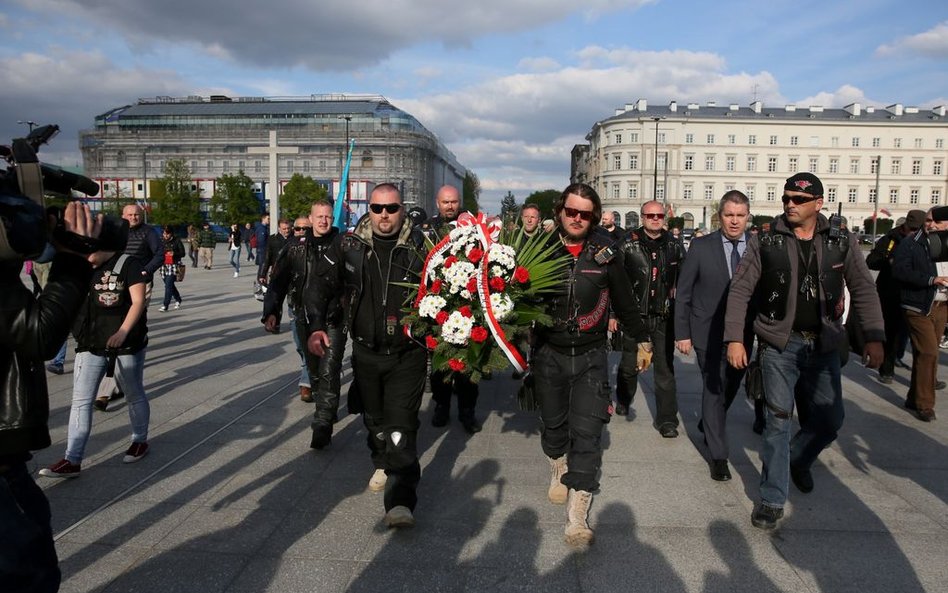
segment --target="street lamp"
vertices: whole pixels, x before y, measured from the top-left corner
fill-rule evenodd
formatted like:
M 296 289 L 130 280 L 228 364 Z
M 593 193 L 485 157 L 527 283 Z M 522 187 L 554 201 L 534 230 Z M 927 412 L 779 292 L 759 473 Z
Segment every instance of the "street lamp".
M 653 184 L 653 199 L 657 201 L 658 197 L 657 193 L 658 165 L 658 155 L 659 133 L 659 123 L 664 117 L 653 117 L 652 119 L 655 123 L 655 136 L 654 159 Z
M 28 125 L 29 127 L 29 131 L 32 132 L 34 127 L 38 125 L 37 123 L 31 120 L 18 120 L 17 124 L 21 124 Z

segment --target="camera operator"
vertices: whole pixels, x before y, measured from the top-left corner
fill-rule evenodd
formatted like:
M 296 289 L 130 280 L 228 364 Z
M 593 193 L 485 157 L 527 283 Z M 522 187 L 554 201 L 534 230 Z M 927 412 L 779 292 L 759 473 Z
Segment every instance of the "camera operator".
M 53 356 L 64 340 L 88 292 L 92 273 L 92 266 L 85 256 L 57 244 L 47 284 L 37 299 L 18 278 L 22 259 L 5 259 L 0 262 L 0 406 L 0 582 L 7 593 L 59 590 L 60 575 L 50 522 L 50 511 L 47 499 L 28 473 L 26 463 L 31 457 L 30 452 L 48 447 L 51 443 L 47 425 L 49 408 L 48 395 L 43 361 Z M 63 223 L 66 231 L 87 239 L 100 237 L 102 217 L 93 217 L 88 207 L 72 201 L 64 208 Z

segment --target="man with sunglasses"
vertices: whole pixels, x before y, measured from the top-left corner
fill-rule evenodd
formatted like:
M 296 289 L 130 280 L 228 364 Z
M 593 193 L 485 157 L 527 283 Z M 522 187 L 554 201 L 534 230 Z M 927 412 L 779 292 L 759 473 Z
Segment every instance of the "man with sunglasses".
M 458 419 L 467 433 L 472 435 L 480 432 L 482 428 L 475 415 L 475 408 L 479 393 L 478 385 L 473 383 L 465 376 L 459 373 L 453 373 L 442 371 L 432 371 L 430 377 L 432 396 L 435 406 L 431 422 L 433 427 L 445 427 L 449 421 L 452 393 L 456 393 L 458 400 Z M 422 225 L 422 230 L 433 243 L 437 243 L 450 232 L 452 222 L 456 221 L 461 211 L 461 200 L 457 188 L 446 185 L 440 188 L 436 196 L 436 203 L 439 213 Z
M 655 426 L 663 438 L 674 438 L 678 436 L 678 405 L 673 365 L 674 355 L 674 333 L 673 326 L 675 289 L 681 264 L 685 256 L 684 246 L 664 228 L 665 208 L 659 201 L 648 201 L 641 208 L 642 226 L 626 233 L 622 246 L 627 274 L 632 282 L 631 296 L 640 310 L 656 355 L 654 361 L 656 410 Z M 623 416 L 627 415 L 637 389 L 639 372 L 636 362 L 637 343 L 634 334 L 629 334 L 620 326 L 623 332 L 622 343 L 623 354 L 619 365 L 616 384 L 616 414 Z
M 413 511 L 417 501 L 416 492 L 421 473 L 417 450 L 418 414 L 424 389 L 427 360 L 427 351 L 403 332 L 404 305 L 411 292 L 404 284 L 418 282 L 425 258 L 424 238 L 420 231 L 408 222 L 398 187 L 384 182 L 373 189 L 369 199 L 369 211 L 339 243 L 330 247 L 322 258 L 330 262 L 322 282 L 308 283 L 304 298 L 309 325 L 308 349 L 316 356 L 324 356 L 327 349 L 337 345 L 328 331 L 332 324 L 330 304 L 342 294 L 345 326 L 349 328 L 352 344 L 353 378 L 363 403 L 363 420 L 368 432 L 368 442 L 376 472 L 368 484 L 371 490 L 384 489 L 385 524 L 392 529 L 414 526 Z M 379 479 L 379 470 L 384 471 L 384 477 Z
M 755 295 L 757 312 L 753 325 L 759 344 L 767 416 L 761 453 L 760 501 L 756 504 L 751 518 L 753 526 L 772 530 L 782 517 L 791 479 L 800 492 L 809 493 L 814 487 L 811 467 L 821 451 L 835 440 L 844 416 L 840 371 L 839 343 L 848 338 L 841 322 L 844 308 L 844 288 L 849 289 L 851 309 L 861 323 L 866 342 L 864 356 L 868 368 L 877 368 L 883 359 L 884 324 L 877 294 L 856 237 L 822 215 L 823 185 L 813 173 L 798 173 L 786 180 L 783 197 L 784 213 L 773 221 L 770 230 L 752 237 L 730 285 L 724 336 L 729 364 L 739 369 L 747 368 L 748 357 L 744 342 L 747 309 Z M 799 387 L 801 428 L 790 439 L 795 391 Z
M 577 183 L 567 187 L 553 206 L 558 231 L 549 238 L 562 244 L 560 253 L 571 260 L 560 287 L 562 292 L 551 299 L 548 311 L 552 319 L 552 326 L 538 326 L 535 330 L 537 347 L 531 361 L 542 425 L 541 445 L 549 460 L 552 475 L 547 498 L 554 504 L 567 504 L 566 542 L 580 548 L 589 544 L 594 536 L 586 520 L 594 491 L 598 490 L 602 453 L 601 437 L 604 424 L 609 421 L 612 403 L 608 390 L 606 339 L 610 307 L 639 345 L 639 369 L 645 371 L 651 358 L 651 346 L 635 301 L 624 297 L 632 290 L 622 262 L 622 254 L 604 234 L 591 232 L 600 220 L 602 209 L 598 194 L 588 185 Z

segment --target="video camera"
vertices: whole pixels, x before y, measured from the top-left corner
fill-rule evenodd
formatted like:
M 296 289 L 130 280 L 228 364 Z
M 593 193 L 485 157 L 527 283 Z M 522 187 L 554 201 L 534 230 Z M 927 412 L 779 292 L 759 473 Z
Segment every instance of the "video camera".
M 49 244 L 50 239 L 63 247 L 82 254 L 90 254 L 96 251 L 123 251 L 127 242 L 128 222 L 113 216 L 105 217 L 100 235 L 96 239 L 81 236 L 66 230 L 61 209 L 53 207 L 46 208 L 45 194 L 55 194 L 71 199 L 73 190 L 87 194 L 98 194 L 99 185 L 87 177 L 72 173 L 55 166 L 39 163 L 37 151 L 60 131 L 57 125 L 44 125 L 32 130 L 26 138 L 14 138 L 10 146 L 0 146 L 0 155 L 7 164 L 6 170 L 0 174 L 0 260 L 31 259 L 44 262 L 51 259 L 53 251 Z M 56 221 L 50 238 L 49 216 L 54 216 Z

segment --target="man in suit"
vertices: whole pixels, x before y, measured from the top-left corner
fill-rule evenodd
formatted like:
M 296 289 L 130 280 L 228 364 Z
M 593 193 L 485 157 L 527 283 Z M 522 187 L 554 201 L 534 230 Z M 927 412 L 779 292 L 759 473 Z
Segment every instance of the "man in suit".
M 694 349 L 702 376 L 702 419 L 698 427 L 703 430 L 711 461 L 711 479 L 725 481 L 731 479 L 727 461 L 726 413 L 738 390 L 745 371 L 728 365 L 723 341 L 726 307 L 731 278 L 746 248 L 748 237 L 746 230 L 749 214 L 749 201 L 746 195 L 736 190 L 730 190 L 721 199 L 717 210 L 721 229 L 693 240 L 678 279 L 675 318 L 676 348 L 686 356 Z M 752 348 L 753 338 L 749 322 L 746 326 L 744 341 L 747 352 Z

